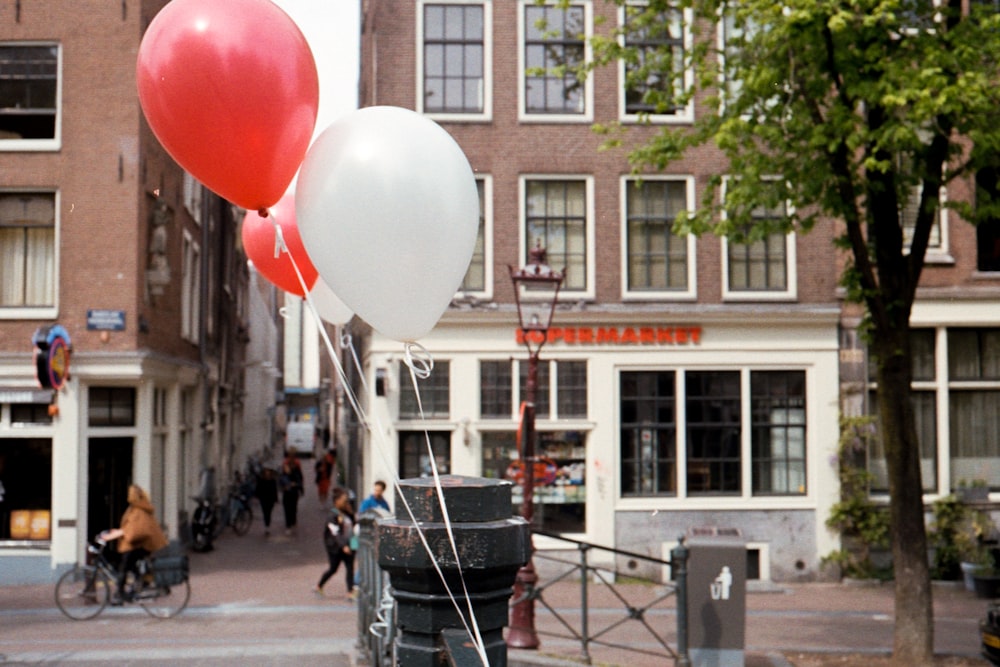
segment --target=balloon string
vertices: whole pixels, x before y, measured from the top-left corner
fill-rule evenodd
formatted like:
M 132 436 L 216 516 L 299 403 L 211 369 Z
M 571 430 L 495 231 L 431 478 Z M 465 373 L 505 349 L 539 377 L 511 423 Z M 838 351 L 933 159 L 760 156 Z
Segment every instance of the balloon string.
M 449 517 L 443 495 L 443 491 L 432 451 L 430 458 L 438 496 L 445 522 L 446 529 L 459 572 L 473 625 L 471 630 L 422 530 L 402 490 L 399 477 L 387 454 L 388 445 L 385 441 L 385 430 L 381 428 L 372 428 L 368 418 L 348 380 L 300 270 L 294 257 L 289 253 L 289 259 L 302 289 L 304 299 L 312 315 L 318 331 L 337 372 L 346 396 L 359 421 L 371 434 L 376 435 L 377 449 L 387 469 L 392 470 L 394 487 L 441 581 L 467 632 L 470 636 L 485 667 L 490 667 L 485 650 L 485 643 L 481 635 L 462 570 Z M 423 347 L 415 343 L 409 343 L 406 348 L 407 362 L 415 388 L 417 368 L 428 377 L 434 361 Z M 275 229 L 276 249 L 288 251 L 273 212 L 270 216 Z M 358 358 L 352 344 L 351 349 L 364 389 L 368 393 L 368 386 Z M 417 398 L 422 420 L 424 414 L 418 391 Z M 423 351 L 423 355 L 414 355 L 413 347 Z M 425 430 L 425 437 L 430 452 L 429 433 Z
M 404 349 L 405 357 L 405 362 L 413 375 L 420 379 L 426 379 L 430 377 L 434 365 L 433 358 L 427 350 L 417 342 L 406 342 Z M 416 383 L 414 379 L 414 386 L 417 393 L 418 404 L 419 406 L 419 392 L 416 388 Z

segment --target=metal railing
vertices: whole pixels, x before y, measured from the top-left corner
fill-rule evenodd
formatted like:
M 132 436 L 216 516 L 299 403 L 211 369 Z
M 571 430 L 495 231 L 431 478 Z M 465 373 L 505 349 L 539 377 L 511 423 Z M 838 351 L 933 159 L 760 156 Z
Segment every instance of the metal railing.
M 536 634 L 580 643 L 580 659 L 590 664 L 592 648 L 599 647 L 663 657 L 674 662 L 677 667 L 689 667 L 687 603 L 687 549 L 682 538 L 668 561 L 633 552 L 609 548 L 541 531 L 534 531 L 535 535 L 567 544 L 566 548 L 534 552 L 534 558 L 539 575 L 539 581 L 519 598 L 510 600 L 510 606 L 529 598 L 548 611 L 536 618 Z M 358 646 L 373 667 L 391 667 L 395 629 L 393 618 L 394 606 L 388 578 L 378 566 L 375 538 L 375 523 L 379 515 L 367 513 L 359 516 L 359 548 L 355 561 L 360 573 L 358 608 Z M 648 568 L 671 567 L 671 580 L 666 583 L 621 571 L 613 564 L 622 560 L 645 563 Z M 579 586 L 579 609 L 567 609 L 565 591 L 567 585 Z M 666 624 L 654 622 L 654 617 L 665 618 L 676 615 L 676 631 L 669 634 Z M 591 612 L 599 607 L 593 596 L 598 586 L 600 591 L 599 615 Z M 562 589 L 561 602 L 556 600 L 556 586 Z

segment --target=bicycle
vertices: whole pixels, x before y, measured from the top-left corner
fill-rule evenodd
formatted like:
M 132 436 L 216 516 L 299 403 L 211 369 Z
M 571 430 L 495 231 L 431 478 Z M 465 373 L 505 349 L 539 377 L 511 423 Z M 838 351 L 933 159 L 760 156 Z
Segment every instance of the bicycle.
M 119 591 L 123 604 L 136 603 L 154 618 L 166 619 L 174 617 L 186 608 L 190 597 L 187 555 L 149 556 L 140 560 L 137 566 L 138 574 L 130 572 L 126 575 L 124 590 Z M 118 576 L 118 568 L 111 563 L 106 554 L 107 542 L 98 536 L 88 546 L 91 563 L 77 564 L 59 578 L 55 588 L 55 602 L 62 613 L 73 620 L 86 620 L 96 617 L 111 603 Z
M 250 496 L 247 485 L 243 484 L 239 486 L 233 485 L 230 490 L 226 501 L 216 504 L 215 509 L 216 520 L 213 538 L 217 538 L 226 526 L 231 526 L 237 535 L 242 536 L 248 532 L 254 519 L 250 503 Z

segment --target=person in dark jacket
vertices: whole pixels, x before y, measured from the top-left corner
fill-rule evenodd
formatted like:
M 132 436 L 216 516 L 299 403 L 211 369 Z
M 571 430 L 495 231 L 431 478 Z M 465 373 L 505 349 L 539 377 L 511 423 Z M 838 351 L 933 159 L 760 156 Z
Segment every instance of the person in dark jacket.
M 261 472 L 257 482 L 255 493 L 259 501 L 261 508 L 265 530 L 264 533 L 266 537 L 270 534 L 270 527 L 272 512 L 278 498 L 278 492 L 276 475 L 274 470 L 265 467 Z
M 329 566 L 323 573 L 315 589 L 317 595 L 323 595 L 323 587 L 336 572 L 342 562 L 345 568 L 345 578 L 348 597 L 353 599 L 355 595 L 354 580 L 354 551 L 352 547 L 352 539 L 354 531 L 353 512 L 347 491 L 338 487 L 333 493 L 333 508 L 329 511 L 324 527 L 323 538 L 328 557 Z
M 282 471 L 279 477 L 279 486 L 281 490 L 286 532 L 290 536 L 297 523 L 297 508 L 299 499 L 303 492 L 303 475 L 295 449 L 290 447 L 282 465 Z

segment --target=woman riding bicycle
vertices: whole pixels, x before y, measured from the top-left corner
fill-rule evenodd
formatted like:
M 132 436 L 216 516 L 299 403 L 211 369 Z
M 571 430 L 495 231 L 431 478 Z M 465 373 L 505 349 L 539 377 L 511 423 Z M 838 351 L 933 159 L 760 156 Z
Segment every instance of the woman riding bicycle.
M 154 552 L 168 545 L 168 541 L 155 517 L 153 506 L 149 497 L 143 489 L 137 485 L 133 484 L 129 486 L 127 498 L 129 505 L 123 514 L 119 528 L 107 530 L 101 534 L 101 538 L 108 541 L 120 538 L 117 551 L 122 555 L 117 582 L 118 602 L 125 597 L 125 581 L 129 570 L 138 576 L 136 567 L 139 561 Z

